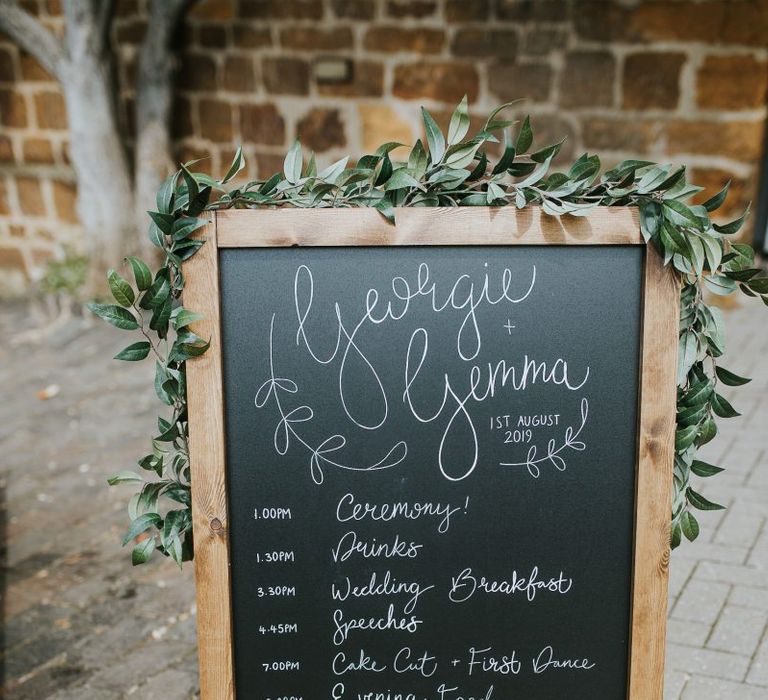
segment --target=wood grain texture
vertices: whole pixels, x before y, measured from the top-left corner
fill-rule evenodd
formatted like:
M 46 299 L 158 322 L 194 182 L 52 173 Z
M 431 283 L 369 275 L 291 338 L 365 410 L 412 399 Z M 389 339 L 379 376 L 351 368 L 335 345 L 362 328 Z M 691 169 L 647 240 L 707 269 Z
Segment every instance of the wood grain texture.
M 554 217 L 544 214 L 538 206 L 520 210 L 510 207 L 459 207 L 455 208 L 399 208 L 395 210 L 396 225 L 391 225 L 376 209 L 366 208 L 342 209 L 294 209 L 221 210 L 218 214 L 218 247 L 356 246 L 417 245 L 563 245 L 642 244 L 637 209 L 624 207 L 595 209 L 588 217 Z
M 679 280 L 670 268 L 665 268 L 659 253 L 651 246 L 647 246 L 645 266 L 638 443 L 638 461 L 636 495 L 636 516 L 631 637 L 629 698 L 633 700 L 663 700 L 666 624 L 670 547 L 672 481 L 676 422 L 676 376 L 678 345 L 679 299 Z
M 398 209 L 396 226 L 389 225 L 375 209 L 333 210 L 229 210 L 216 213 L 212 224 L 201 231 L 209 242 L 185 265 L 186 283 L 184 305 L 207 316 L 193 330 L 212 341 L 210 351 L 187 364 L 192 472 L 201 691 L 201 700 L 234 700 L 231 598 L 228 539 L 222 369 L 219 311 L 218 247 L 352 246 L 365 245 L 580 245 L 643 244 L 636 210 L 628 208 L 598 209 L 588 217 L 548 217 L 537 208 L 522 210 L 478 207 L 458 209 Z M 658 254 L 649 246 L 645 266 L 639 407 L 636 513 L 628 699 L 633 700 L 662 700 L 668 576 L 671 483 L 674 452 L 675 400 L 679 290 L 676 276 L 664 266 Z
M 194 538 L 198 641 L 201 700 L 234 700 L 230 566 L 227 507 L 224 422 L 223 413 L 222 350 L 220 339 L 220 311 L 218 252 L 216 241 L 216 222 L 214 216 L 212 223 L 200 230 L 207 243 L 183 266 L 186 282 L 183 298 L 184 306 L 202 314 L 206 317 L 192 326 L 192 330 L 203 338 L 210 339 L 211 345 L 205 355 L 187 361 L 187 383 L 192 489 L 192 511 Z

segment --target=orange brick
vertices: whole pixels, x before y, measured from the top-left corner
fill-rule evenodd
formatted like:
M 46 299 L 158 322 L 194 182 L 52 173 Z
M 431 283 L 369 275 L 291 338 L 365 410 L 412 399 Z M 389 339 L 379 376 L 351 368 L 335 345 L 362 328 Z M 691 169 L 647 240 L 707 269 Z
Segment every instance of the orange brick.
M 673 2 L 666 0 L 654 0 L 650 2 L 639 3 L 632 11 L 626 31 L 648 41 L 667 40 L 678 40 L 702 42 L 712 42 L 719 39 L 725 15 L 725 1 L 708 2 L 704 7 L 701 3 L 689 1 Z
M 42 67 L 35 58 L 24 52 L 20 52 L 20 58 L 22 79 L 29 81 L 38 81 L 55 82 L 55 78 Z
M 52 145 L 48 139 L 40 138 L 30 138 L 24 140 L 23 147 L 23 153 L 24 161 L 28 163 L 41 163 L 50 164 L 54 162 L 54 157 Z
M 203 0 L 194 4 L 190 12 L 190 17 L 194 19 L 201 19 L 221 21 L 225 21 L 232 20 L 235 16 L 235 5 L 233 0 Z
M 27 126 L 27 111 L 25 102 L 22 95 L 10 89 L 4 89 L 0 91 L 0 123 L 7 127 L 20 128 Z
M 50 129 L 67 129 L 67 120 L 66 109 L 63 97 L 59 92 L 46 91 L 34 95 L 34 101 L 38 124 L 41 128 Z
M 647 52 L 649 53 L 631 54 L 625 58 L 622 83 L 623 97 L 623 107 L 627 109 L 674 109 L 678 104 L 680 89 L 680 73 L 687 56 L 681 53 Z
M 10 207 L 7 194 L 7 190 L 6 185 L 4 180 L 0 180 L 0 215 L 6 215 L 10 214 Z
M 15 159 L 13 152 L 12 145 L 10 138 L 4 135 L 0 135 L 0 162 L 13 162 Z
M 69 182 L 57 181 L 52 181 L 53 197 L 57 215 L 60 220 L 70 223 L 78 223 L 79 219 L 76 206 L 77 193 L 77 189 L 75 184 Z
M 16 184 L 20 206 L 23 213 L 30 216 L 44 216 L 46 213 L 46 209 L 39 180 L 35 178 L 27 177 L 17 177 Z
M 377 97 L 383 94 L 384 69 L 382 64 L 369 61 L 355 61 L 352 67 L 352 78 L 350 82 L 344 83 L 331 83 L 317 85 L 317 90 L 320 95 L 327 96 L 354 97 Z
M 450 62 L 429 63 L 420 62 L 398 65 L 395 70 L 393 92 L 395 96 L 407 99 L 415 99 L 424 98 L 452 102 L 458 102 L 466 93 L 470 101 L 474 101 L 478 94 L 478 77 L 475 67 L 470 64 Z
M 297 135 L 306 146 L 318 152 L 323 152 L 335 146 L 340 147 L 346 145 L 344 126 L 340 118 L 339 111 L 335 109 L 315 108 L 309 111 L 299 122 L 297 126 Z
M 708 56 L 698 71 L 696 84 L 698 105 L 703 108 L 729 110 L 758 108 L 764 105 L 768 78 L 768 62 L 760 61 L 749 55 L 733 55 L 731 56 Z
M 207 99 L 200 100 L 199 108 L 200 118 L 205 137 L 215 142 L 231 142 L 233 138 L 232 123 L 232 112 L 230 104 L 219 100 Z
M 364 45 L 367 50 L 391 53 L 407 51 L 425 54 L 438 53 L 442 50 L 445 40 L 445 33 L 441 30 L 425 28 L 405 28 L 394 26 L 382 26 L 369 29 L 364 37 Z
M 668 144 L 668 150 L 671 155 L 683 154 L 718 155 L 732 158 L 744 162 L 756 161 L 762 155 L 763 137 L 763 121 L 734 121 L 728 122 L 675 120 L 668 123 L 665 128 Z
M 313 27 L 290 27 L 280 31 L 280 44 L 287 48 L 302 50 L 311 50 L 334 51 L 353 47 L 353 37 L 351 29 L 347 27 L 341 27 L 330 29 L 321 29 Z
M 5 247 L 0 247 L 0 268 L 21 270 L 25 271 L 25 265 L 23 257 L 20 250 L 17 248 Z
M 224 85 L 225 89 L 238 92 L 253 92 L 256 87 L 256 79 L 253 56 L 247 55 L 241 56 L 237 55 L 231 55 L 226 57 L 224 65 Z

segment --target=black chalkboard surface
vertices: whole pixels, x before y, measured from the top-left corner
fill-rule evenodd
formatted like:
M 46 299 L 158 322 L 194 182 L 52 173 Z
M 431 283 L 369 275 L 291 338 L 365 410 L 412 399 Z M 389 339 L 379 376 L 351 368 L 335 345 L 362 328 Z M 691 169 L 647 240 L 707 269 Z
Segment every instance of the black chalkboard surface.
M 645 250 L 638 246 L 520 246 L 227 249 L 219 251 L 234 650 L 237 697 L 247 699 L 457 700 L 471 698 L 546 700 L 627 698 L 642 285 Z

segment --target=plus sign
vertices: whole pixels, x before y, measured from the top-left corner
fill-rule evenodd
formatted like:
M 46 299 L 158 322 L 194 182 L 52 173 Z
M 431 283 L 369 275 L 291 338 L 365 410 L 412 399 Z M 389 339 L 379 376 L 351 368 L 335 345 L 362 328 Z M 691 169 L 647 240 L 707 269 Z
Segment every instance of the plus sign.
M 508 334 L 511 335 L 511 330 L 515 328 L 517 326 L 512 325 L 510 319 L 508 319 L 506 325 L 502 326 L 508 330 Z
M 454 667 L 458 665 L 460 662 L 460 660 L 459 659 L 455 659 L 451 662 Z

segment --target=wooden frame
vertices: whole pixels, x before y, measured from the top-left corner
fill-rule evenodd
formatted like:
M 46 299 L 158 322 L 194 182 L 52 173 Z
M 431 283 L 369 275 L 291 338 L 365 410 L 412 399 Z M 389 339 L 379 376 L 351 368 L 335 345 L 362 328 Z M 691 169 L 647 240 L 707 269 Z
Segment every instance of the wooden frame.
M 188 362 L 188 394 L 200 678 L 202 700 L 233 700 L 235 696 L 232 641 L 232 625 L 225 458 L 221 345 L 220 341 L 218 248 L 234 247 L 462 245 L 644 245 L 636 210 L 628 208 L 600 208 L 587 217 L 549 217 L 535 206 L 526 209 L 471 207 L 446 209 L 416 208 L 396 210 L 396 225 L 389 224 L 373 209 L 314 209 L 233 210 L 216 212 L 200 235 L 208 241 L 185 265 L 184 305 L 206 316 L 193 330 L 211 341 L 209 352 Z M 633 700 L 662 700 L 669 557 L 670 503 L 674 450 L 679 293 L 678 280 L 650 245 L 646 253 L 642 313 L 635 530 L 628 699 Z

